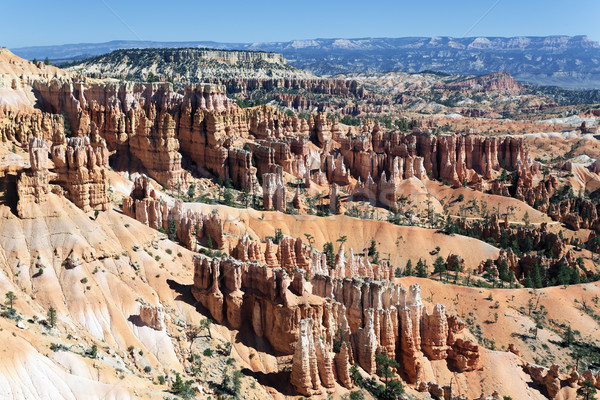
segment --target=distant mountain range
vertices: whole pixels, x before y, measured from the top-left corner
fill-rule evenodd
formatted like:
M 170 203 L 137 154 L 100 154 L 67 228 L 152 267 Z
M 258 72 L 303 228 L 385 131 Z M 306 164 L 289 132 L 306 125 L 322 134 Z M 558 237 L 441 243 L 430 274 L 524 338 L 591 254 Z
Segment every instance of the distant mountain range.
M 508 72 L 519 81 L 541 85 L 553 85 L 565 88 L 584 89 L 600 88 L 600 44 L 583 36 L 549 36 L 545 37 L 474 37 L 468 38 L 434 37 L 335 39 L 318 39 L 281 42 L 250 43 L 117 41 L 93 44 L 71 44 L 56 46 L 27 47 L 11 49 L 15 54 L 27 59 L 48 57 L 55 63 L 79 60 L 111 52 L 115 49 L 189 47 L 277 52 L 283 54 L 290 64 L 319 75 L 331 75 L 341 73 L 401 71 L 399 72 L 417 72 L 427 70 L 453 73 L 478 75 L 501 71 Z

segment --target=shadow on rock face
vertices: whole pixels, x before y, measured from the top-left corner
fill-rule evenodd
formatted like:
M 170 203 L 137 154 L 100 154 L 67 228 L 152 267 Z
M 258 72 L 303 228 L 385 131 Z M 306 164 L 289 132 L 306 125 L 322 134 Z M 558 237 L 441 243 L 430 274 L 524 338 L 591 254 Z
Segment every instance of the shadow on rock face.
M 290 386 L 290 370 L 284 370 L 277 372 L 266 373 L 260 372 L 254 372 L 247 368 L 240 370 L 245 376 L 249 376 L 257 380 L 260 385 L 270 387 L 276 390 L 280 393 L 286 396 L 294 396 L 298 393 Z
M 167 283 L 171 289 L 178 293 L 178 295 L 174 300 L 182 301 L 197 307 L 198 303 L 193 296 L 191 290 L 194 285 L 187 285 L 181 284 L 171 279 L 167 279 Z

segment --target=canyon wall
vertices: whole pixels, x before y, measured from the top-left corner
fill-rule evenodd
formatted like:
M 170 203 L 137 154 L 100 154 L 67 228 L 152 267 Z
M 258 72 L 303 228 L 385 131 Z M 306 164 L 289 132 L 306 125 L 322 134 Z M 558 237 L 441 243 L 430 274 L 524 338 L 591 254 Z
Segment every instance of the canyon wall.
M 300 394 L 309 395 L 321 393 L 321 385 L 329 388 L 333 378 L 333 358 L 342 359 L 346 357 L 334 355 L 345 345 L 351 361 L 358 363 L 367 373 L 375 374 L 375 354 L 384 353 L 398 361 L 402 367 L 400 371 L 408 382 L 415 383 L 422 375 L 423 364 L 429 360 L 446 360 L 450 369 L 460 372 L 469 371 L 478 368 L 479 347 L 462 337 L 463 323 L 455 316 L 446 315 L 444 307 L 438 304 L 430 313 L 422 304 L 419 285 L 412 285 L 407 292 L 404 288 L 389 281 L 373 281 L 356 278 L 343 279 L 317 274 L 308 282 L 304 270 L 296 269 L 291 275 L 282 268 L 273 268 L 254 262 L 241 262 L 231 258 L 213 259 L 197 256 L 194 260 L 194 283 L 192 293 L 218 323 L 227 324 L 235 330 L 248 326 L 255 335 L 265 338 L 277 353 L 293 355 L 292 382 Z M 344 364 L 335 367 L 344 370 Z
M 123 214 L 135 219 L 152 228 L 166 233 L 173 239 L 177 239 L 186 247 L 191 250 L 195 250 L 198 242 L 208 245 L 208 239 L 217 248 L 225 248 L 225 238 L 223 234 L 223 221 L 215 214 L 208 215 L 184 209 L 182 202 L 178 200 L 171 204 L 159 198 L 150 181 L 146 176 L 138 176 L 135 181 L 130 196 L 123 198 Z
M 484 182 L 494 180 L 503 168 L 518 172 L 518 187 L 530 189 L 538 167 L 524 149 L 522 140 L 512 137 L 484 137 L 476 135 L 435 135 L 417 130 L 410 134 L 381 130 L 378 121 L 366 121 L 360 128 L 343 128 L 337 121 L 326 118 L 324 114 L 310 115 L 307 120 L 279 112 L 268 106 L 241 108 L 225 96 L 224 86 L 203 84 L 176 91 L 167 83 L 140 83 L 86 80 L 76 83 L 63 79 L 55 79 L 48 82 L 33 82 L 40 104 L 48 112 L 64 114 L 70 130 L 77 136 L 99 137 L 106 141 L 108 149 L 115 152 L 112 163 L 114 168 L 144 171 L 168 189 L 185 189 L 190 181 L 188 172 L 182 166 L 183 157 L 191 162 L 191 166 L 209 171 L 225 182 L 229 180 L 238 189 L 260 194 L 259 177 L 267 194 L 268 208 L 283 210 L 282 206 L 275 207 L 272 198 L 275 183 L 270 175 L 279 171 L 304 180 L 309 186 L 311 181 L 320 184 L 352 185 L 349 192 L 358 197 L 367 197 L 389 207 L 394 207 L 400 181 L 407 179 L 436 179 L 457 186 L 465 184 L 481 190 Z

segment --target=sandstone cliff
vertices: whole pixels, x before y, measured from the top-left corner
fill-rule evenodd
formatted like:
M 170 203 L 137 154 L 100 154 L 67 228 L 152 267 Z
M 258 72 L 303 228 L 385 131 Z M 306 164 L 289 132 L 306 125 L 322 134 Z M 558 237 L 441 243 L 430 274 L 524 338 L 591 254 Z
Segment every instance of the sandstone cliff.
M 443 306 L 437 306 L 430 314 L 422 304 L 419 285 L 412 285 L 409 291 L 388 281 L 364 281 L 360 279 L 341 279 L 317 274 L 308 283 L 302 270 L 295 271 L 290 279 L 284 270 L 231 259 L 212 260 L 196 256 L 193 295 L 208 310 L 216 321 L 238 329 L 249 323 L 255 335 L 265 338 L 277 352 L 294 355 L 291 383 L 304 395 L 312 395 L 320 392 L 321 386 L 330 387 L 333 374 L 333 361 L 335 357 L 335 369 L 343 373 L 337 378 L 345 385 L 349 384 L 344 372 L 347 367 L 340 363 L 348 356 L 334 356 L 331 351 L 341 331 L 346 348 L 354 355 L 354 359 L 367 373 L 375 373 L 375 355 L 383 351 L 403 365 L 401 373 L 408 382 L 415 383 L 421 375 L 422 364 L 431 360 L 447 360 L 449 368 L 461 372 L 478 368 L 479 351 L 478 346 L 460 337 L 464 324 L 454 316 L 446 316 Z

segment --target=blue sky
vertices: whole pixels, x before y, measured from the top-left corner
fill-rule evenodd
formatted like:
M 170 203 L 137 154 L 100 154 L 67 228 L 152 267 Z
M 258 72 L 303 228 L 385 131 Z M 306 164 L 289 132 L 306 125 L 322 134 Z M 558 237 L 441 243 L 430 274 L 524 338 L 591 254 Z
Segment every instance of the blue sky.
M 426 0 L 409 1 L 401 0 L 342 1 L 338 0 L 260 1 L 215 0 L 211 1 L 102 0 L 56 1 L 6 0 L 2 6 L 2 23 L 0 27 L 0 45 L 12 48 L 26 46 L 89 42 L 103 42 L 117 39 L 167 41 L 211 40 L 226 42 L 284 41 L 298 39 L 342 37 L 346 38 L 367 37 L 434 36 L 517 36 L 526 35 L 541 36 L 557 34 L 575 35 L 582 34 L 600 42 L 600 0 L 561 1 L 553 0 Z

